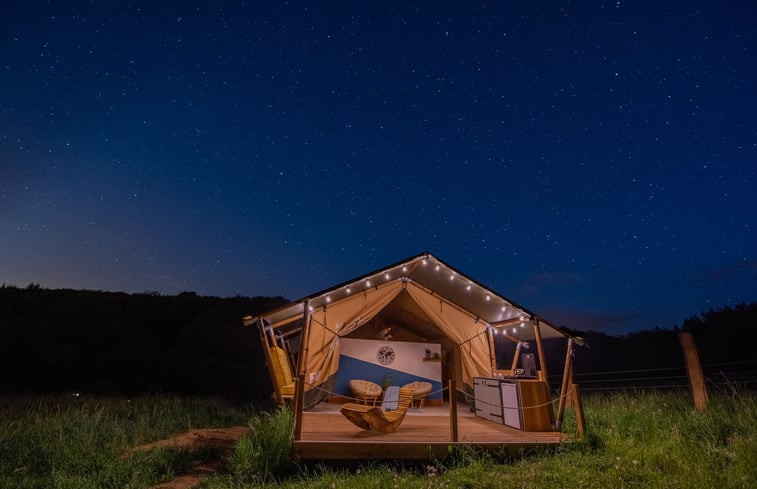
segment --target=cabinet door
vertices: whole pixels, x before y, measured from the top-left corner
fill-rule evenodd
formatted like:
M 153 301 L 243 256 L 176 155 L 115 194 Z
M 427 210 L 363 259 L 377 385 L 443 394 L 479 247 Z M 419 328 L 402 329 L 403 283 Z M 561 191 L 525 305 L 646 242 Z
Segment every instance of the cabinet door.
M 517 429 L 522 429 L 518 388 L 518 384 L 503 382 L 500 387 L 503 412 L 504 424 Z

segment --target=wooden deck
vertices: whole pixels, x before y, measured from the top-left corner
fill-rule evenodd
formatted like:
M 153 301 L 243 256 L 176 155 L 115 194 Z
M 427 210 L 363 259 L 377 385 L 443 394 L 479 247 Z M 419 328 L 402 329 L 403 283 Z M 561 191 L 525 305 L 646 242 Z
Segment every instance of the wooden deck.
M 479 447 L 514 455 L 539 447 L 546 448 L 569 440 L 568 436 L 558 432 L 524 432 L 476 417 L 461 406 L 458 416 L 458 443 L 451 442 L 449 407 L 436 407 L 426 408 L 421 412 L 414 410 L 409 411 L 397 432 L 388 434 L 360 430 L 340 414 L 336 405 L 319 406 L 315 412 L 304 412 L 301 439 L 293 443 L 294 457 L 311 460 L 336 459 L 421 459 L 440 458 L 448 455 L 451 446 L 466 445 Z

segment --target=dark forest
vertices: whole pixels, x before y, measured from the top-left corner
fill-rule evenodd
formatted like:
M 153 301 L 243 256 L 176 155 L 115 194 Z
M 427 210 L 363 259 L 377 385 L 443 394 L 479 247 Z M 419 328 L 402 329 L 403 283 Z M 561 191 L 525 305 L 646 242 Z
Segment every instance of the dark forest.
M 242 327 L 242 316 L 257 314 L 286 303 L 283 297 L 241 297 L 223 298 L 200 296 L 190 291 L 169 297 L 152 292 L 135 294 L 67 289 L 50 290 L 31 285 L 25 288 L 6 286 L 0 288 L 0 392 L 26 394 L 61 392 L 126 395 L 162 392 L 184 395 L 217 396 L 232 399 L 264 399 L 269 397 L 271 388 L 256 329 Z M 691 331 L 695 337 L 703 366 L 711 372 L 731 370 L 734 365 L 748 369 L 738 377 L 753 387 L 755 365 L 753 345 L 757 339 L 757 303 L 699 313 L 684 321 L 682 325 L 643 331 L 619 337 L 592 331 L 567 330 L 573 335 L 584 337 L 587 345 L 576 349 L 575 373 L 580 384 L 582 374 L 680 367 L 683 363 L 677 336 L 677 330 Z M 563 361 L 559 352 L 555 352 L 556 367 Z M 550 375 L 559 377 L 559 368 L 550 368 Z

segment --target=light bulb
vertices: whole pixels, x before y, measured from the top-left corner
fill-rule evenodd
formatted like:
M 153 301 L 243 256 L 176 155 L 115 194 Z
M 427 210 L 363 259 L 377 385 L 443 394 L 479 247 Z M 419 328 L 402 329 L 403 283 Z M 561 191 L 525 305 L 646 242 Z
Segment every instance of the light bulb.
M 487 301 L 490 301 L 491 300 L 491 296 L 489 295 L 487 295 L 486 298 Z
M 440 270 L 440 265 L 437 264 L 435 268 L 436 271 Z
M 407 266 L 403 266 L 402 269 L 403 272 L 407 272 L 408 268 L 407 270 Z
M 371 282 L 372 281 L 368 280 L 366 282 L 366 287 L 370 287 L 371 286 Z
M 466 288 L 466 290 L 470 291 L 472 287 L 472 285 L 473 284 L 469 283 Z
M 389 273 L 385 273 L 384 276 L 387 281 L 388 279 L 389 281 L 390 277 Z
M 346 288 L 346 293 L 349 293 L 347 294 L 351 293 L 351 288 L 349 287 Z
M 331 300 L 330 296 L 327 296 L 326 298 L 326 302 L 329 303 L 331 302 Z

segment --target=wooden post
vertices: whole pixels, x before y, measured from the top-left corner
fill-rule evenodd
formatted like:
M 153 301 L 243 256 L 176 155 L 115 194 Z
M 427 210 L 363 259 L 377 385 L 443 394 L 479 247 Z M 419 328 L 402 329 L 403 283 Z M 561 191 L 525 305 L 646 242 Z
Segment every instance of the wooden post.
M 550 392 L 549 380 L 546 362 L 542 340 L 541 336 L 539 320 L 538 318 L 534 318 L 534 330 L 537 347 L 538 356 L 540 365 L 540 372 L 541 380 L 547 384 L 547 391 Z
M 571 399 L 575 414 L 577 429 L 578 434 L 580 438 L 583 438 L 585 431 L 585 420 L 582 403 L 580 396 L 579 388 L 577 384 L 571 382 Z
M 298 441 L 301 439 L 302 423 L 304 404 L 304 388 L 306 369 L 307 355 L 308 349 L 306 345 L 309 335 L 311 314 L 310 313 L 310 301 L 309 299 L 304 302 L 303 326 L 300 341 L 301 341 L 299 355 L 298 359 L 297 380 L 294 403 L 295 430 L 294 439 Z
M 295 424 L 294 429 L 294 440 L 298 442 L 301 438 L 304 398 L 304 383 L 305 375 L 299 375 L 296 380 L 295 390 L 294 407 Z
M 693 394 L 695 408 L 700 411 L 706 407 L 708 401 L 708 397 L 705 382 L 698 355 L 698 352 L 691 333 L 689 332 L 679 332 L 679 339 L 684 355 L 687 371 Z
M 487 327 L 487 334 L 489 343 L 490 351 L 490 357 L 492 372 L 492 376 L 497 369 L 496 355 L 494 340 L 491 327 Z
M 519 341 L 517 344 L 512 363 L 511 370 L 515 370 L 517 368 L 517 364 L 519 360 L 522 344 L 523 343 Z
M 450 379 L 448 384 L 449 386 L 450 419 L 450 433 L 452 442 L 458 442 L 458 416 L 457 412 L 456 389 L 456 382 L 454 379 Z
M 567 346 L 562 383 L 561 385 L 557 416 L 556 425 L 557 431 L 560 431 L 563 418 L 566 400 L 566 396 L 568 393 L 569 382 L 571 377 L 572 363 L 572 358 L 573 338 L 569 338 Z

